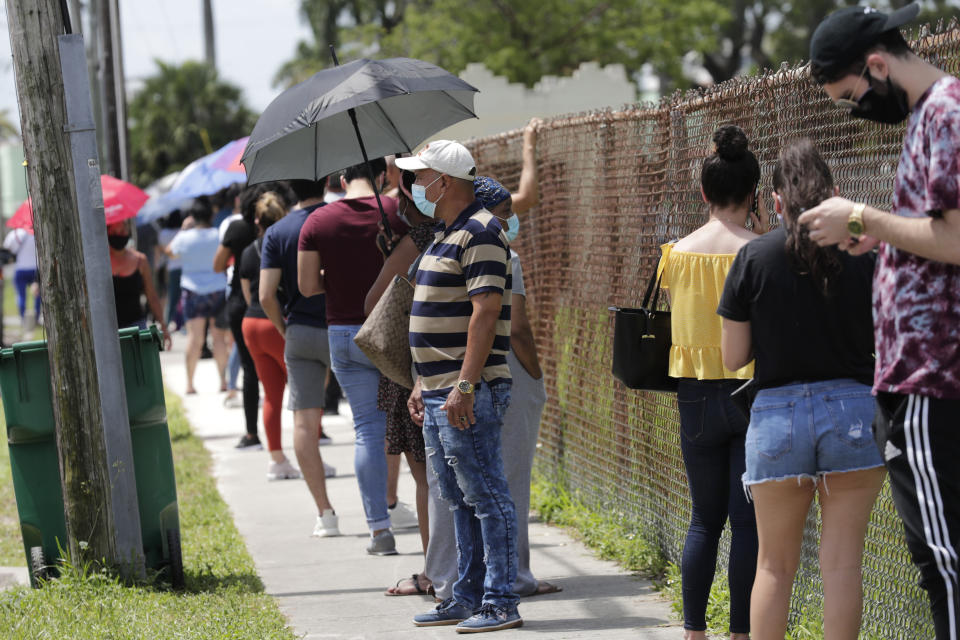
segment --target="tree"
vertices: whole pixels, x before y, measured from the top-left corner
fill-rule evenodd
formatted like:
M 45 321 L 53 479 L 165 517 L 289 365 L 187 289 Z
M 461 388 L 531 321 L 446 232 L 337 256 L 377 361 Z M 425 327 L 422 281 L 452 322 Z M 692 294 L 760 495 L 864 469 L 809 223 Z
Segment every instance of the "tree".
M 546 74 L 569 74 L 583 61 L 624 64 L 630 74 L 649 61 L 659 70 L 680 76 L 682 58 L 688 49 L 702 50 L 714 45 L 713 25 L 727 15 L 722 0 L 700 0 L 680 2 L 669 0 L 349 0 L 302 0 L 301 10 L 314 32 L 315 43 L 300 42 L 296 57 L 284 65 L 275 77 L 278 84 L 290 85 L 331 64 L 327 44 L 346 42 L 354 46 L 344 51 L 369 50 L 380 56 L 410 56 L 433 62 L 456 74 L 471 62 L 483 62 L 496 73 L 531 86 Z
M 146 79 L 144 85 L 134 96 L 129 105 L 131 153 L 131 179 L 142 187 L 170 172 L 181 169 L 192 161 L 233 140 L 249 134 L 255 122 L 255 116 L 245 105 L 240 88 L 219 79 L 215 69 L 203 63 L 188 61 L 179 66 L 157 61 L 158 73 Z
M 274 78 L 275 86 L 289 87 L 308 78 L 318 71 L 333 65 L 328 46 L 333 45 L 338 48 L 338 52 L 346 54 L 363 42 L 369 42 L 378 37 L 380 33 L 389 34 L 402 22 L 409 0 L 301 0 L 300 13 L 311 28 L 313 40 L 298 42 L 295 56 L 280 67 Z M 349 38 L 356 38 L 356 42 L 350 42 L 345 51 L 339 52 L 343 33 Z
M 790 2 L 782 0 L 732 0 L 727 19 L 718 23 L 720 47 L 701 56 L 702 65 L 710 74 L 714 82 L 721 82 L 741 73 L 748 67 L 761 68 L 777 68 L 781 62 L 796 63 L 806 60 L 809 55 L 809 41 L 816 27 L 827 15 L 840 8 L 859 4 L 858 0 L 805 0 L 801 2 Z M 925 0 L 922 4 L 922 12 L 915 24 L 935 23 L 942 18 L 949 20 L 956 12 L 958 0 Z M 908 4 L 913 0 L 879 0 L 871 4 L 882 11 L 895 10 Z
M 454 72 L 459 72 L 470 62 L 482 62 L 494 72 L 531 86 L 545 74 L 568 75 L 584 61 L 595 61 L 601 64 L 622 63 L 630 74 L 649 61 L 659 71 L 679 78 L 683 55 L 689 50 L 704 50 L 714 45 L 713 25 L 728 13 L 721 2 L 710 0 L 679 2 L 668 0 L 494 0 L 466 3 L 455 0 L 434 0 L 430 3 L 420 2 L 409 7 L 402 26 L 382 38 L 381 44 L 386 53 L 408 52 L 412 56 L 433 61 Z
M 382 57 L 396 55 L 425 59 L 458 74 L 469 62 L 480 62 L 509 80 L 532 85 L 545 74 L 566 75 L 583 62 L 622 63 L 630 74 L 649 62 L 665 84 L 664 90 L 689 86 L 684 61 L 696 60 L 716 83 L 757 68 L 777 68 L 782 61 L 794 63 L 807 59 L 809 39 L 816 26 L 829 13 L 841 7 L 856 4 L 856 0 L 530 0 L 301 0 L 301 11 L 313 30 L 314 42 L 300 42 L 297 53 L 276 75 L 277 84 L 290 86 L 331 65 L 327 44 L 343 44 L 344 53 L 366 50 Z M 960 0 L 924 0 L 920 23 L 954 15 Z M 911 0 L 878 0 L 878 8 L 887 10 L 902 7 Z

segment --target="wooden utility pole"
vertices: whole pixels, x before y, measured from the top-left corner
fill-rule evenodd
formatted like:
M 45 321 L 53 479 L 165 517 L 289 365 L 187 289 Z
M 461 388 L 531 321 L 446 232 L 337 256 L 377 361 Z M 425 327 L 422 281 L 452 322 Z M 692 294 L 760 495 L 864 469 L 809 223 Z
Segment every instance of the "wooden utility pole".
M 205 55 L 205 62 L 210 66 L 216 68 L 215 42 L 215 31 L 213 17 L 212 0 L 203 0 L 203 19 L 204 33 Z
M 143 557 L 130 438 L 110 274 L 100 177 L 81 35 L 64 36 L 63 0 L 6 0 L 7 11 L 33 215 L 51 378 L 51 391 L 67 529 L 67 549 L 73 558 L 103 560 L 129 574 L 142 572 Z M 109 387 L 102 386 L 99 378 L 110 381 Z

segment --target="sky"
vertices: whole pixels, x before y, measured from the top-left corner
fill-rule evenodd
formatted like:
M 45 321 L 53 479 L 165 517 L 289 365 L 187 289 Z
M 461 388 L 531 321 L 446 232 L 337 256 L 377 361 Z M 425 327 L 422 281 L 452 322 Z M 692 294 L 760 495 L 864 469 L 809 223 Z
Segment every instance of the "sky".
M 217 68 L 223 78 L 242 88 L 246 100 L 251 109 L 259 114 L 280 91 L 271 87 L 271 80 L 281 64 L 293 56 L 297 41 L 311 36 L 308 27 L 298 14 L 300 0 L 213 0 Z M 155 71 L 154 59 L 178 63 L 189 59 L 202 60 L 204 51 L 201 0 L 119 0 L 122 29 L 124 63 L 128 97 L 133 94 L 140 82 Z M 9 42 L 6 3 L 0 3 L 0 83 L 0 110 L 8 108 L 11 118 L 19 125 L 19 114 L 16 103 L 16 90 Z

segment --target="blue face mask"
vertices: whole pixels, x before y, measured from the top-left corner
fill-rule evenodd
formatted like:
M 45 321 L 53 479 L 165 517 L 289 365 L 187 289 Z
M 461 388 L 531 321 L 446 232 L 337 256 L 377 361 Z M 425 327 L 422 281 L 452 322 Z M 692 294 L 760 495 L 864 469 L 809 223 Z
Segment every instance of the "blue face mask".
M 505 220 L 500 219 L 502 225 L 506 222 L 506 227 L 504 231 L 507 240 L 512 243 L 515 240 L 519 233 L 520 226 L 519 217 L 513 212 L 510 217 Z
M 443 176 L 439 176 L 432 182 L 425 186 L 414 184 L 411 188 L 411 194 L 417 207 L 423 215 L 431 218 L 435 218 L 435 212 L 436 206 L 443 194 L 438 198 L 437 202 L 432 202 L 427 199 L 425 191 Z

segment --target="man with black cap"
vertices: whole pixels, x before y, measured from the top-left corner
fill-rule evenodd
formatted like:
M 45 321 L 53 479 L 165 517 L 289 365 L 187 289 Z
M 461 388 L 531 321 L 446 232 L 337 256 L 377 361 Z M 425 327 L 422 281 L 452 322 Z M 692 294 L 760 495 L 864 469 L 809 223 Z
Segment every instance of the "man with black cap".
M 894 125 L 909 118 L 894 187 L 893 208 L 889 213 L 835 196 L 798 218 L 821 246 L 836 245 L 858 255 L 880 245 L 873 286 L 876 363 L 874 387 L 878 404 L 874 436 L 886 461 L 896 506 L 905 526 L 908 545 L 930 599 L 937 639 L 957 640 L 960 615 L 960 586 L 958 582 L 958 544 L 960 537 L 960 437 L 960 263 L 960 81 L 915 55 L 897 29 L 916 17 L 920 7 L 914 3 L 888 15 L 865 6 L 850 7 L 831 14 L 818 26 L 811 40 L 811 74 L 838 106 L 848 110 L 852 116 Z

